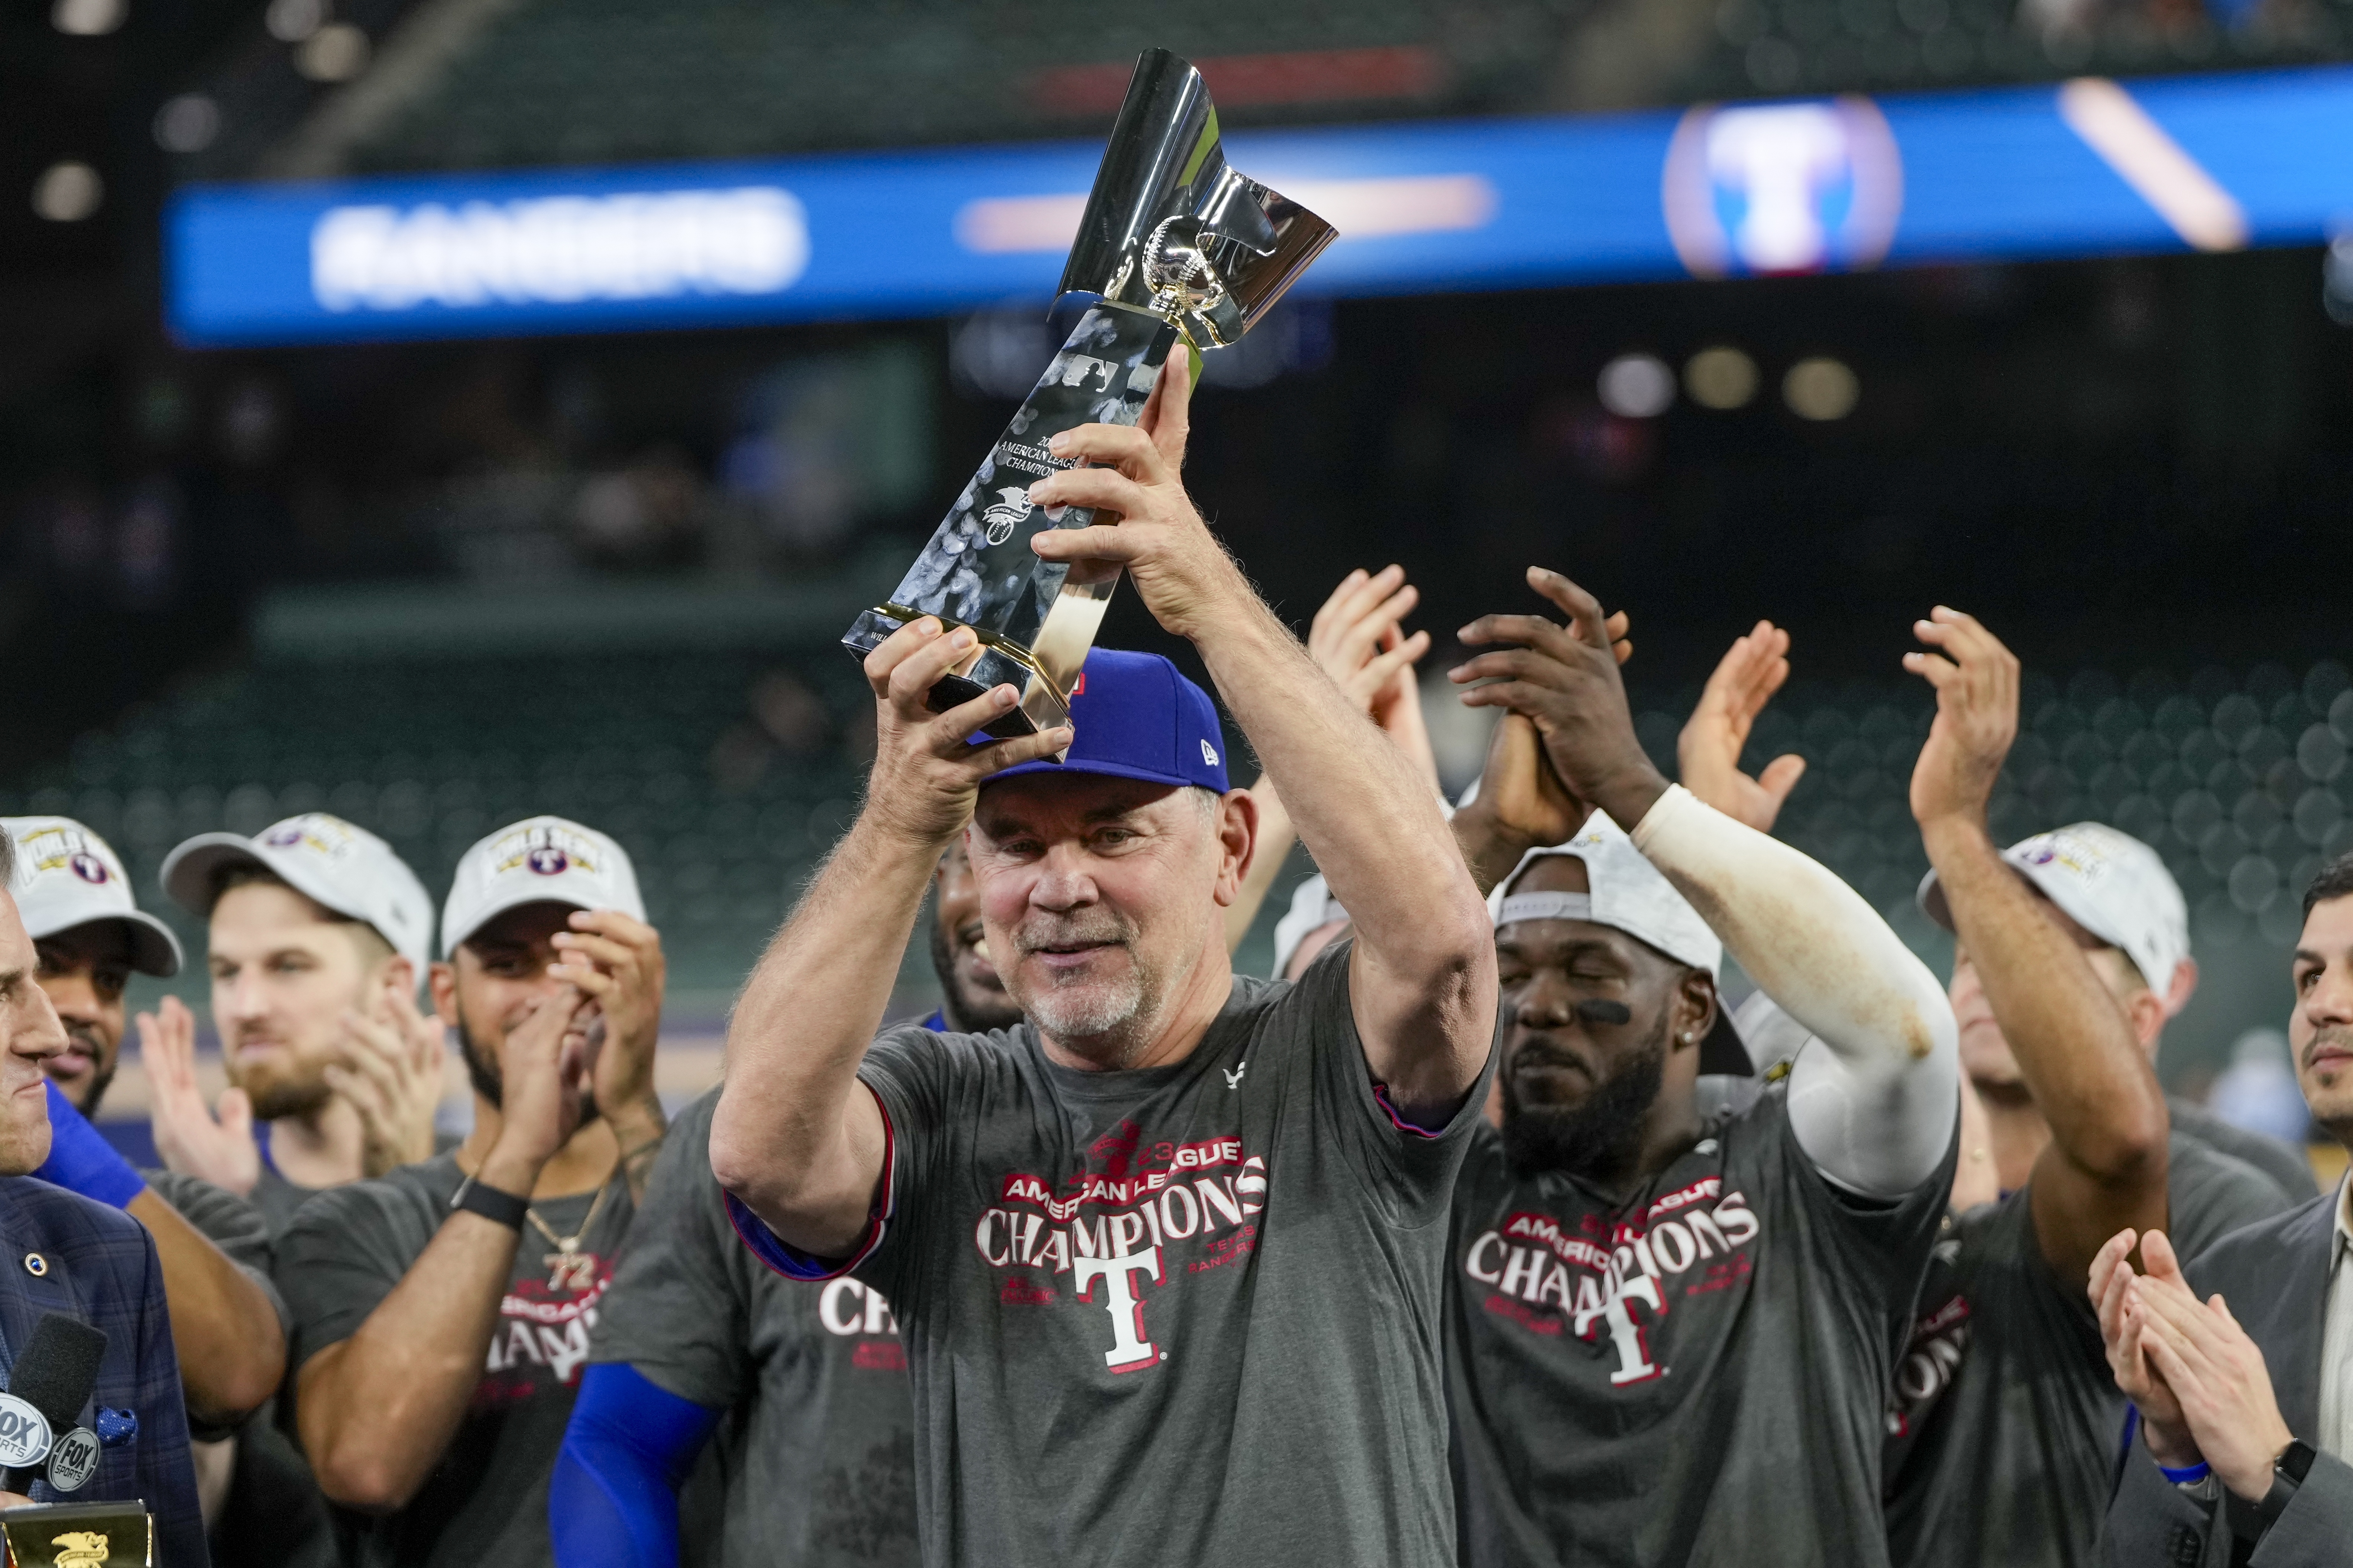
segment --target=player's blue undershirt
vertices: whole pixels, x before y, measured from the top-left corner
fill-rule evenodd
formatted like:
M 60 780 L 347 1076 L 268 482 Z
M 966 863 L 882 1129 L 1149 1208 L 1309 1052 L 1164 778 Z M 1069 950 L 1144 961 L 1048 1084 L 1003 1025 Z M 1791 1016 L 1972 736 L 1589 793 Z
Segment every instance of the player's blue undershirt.
M 678 1492 L 724 1412 L 669 1393 L 626 1363 L 586 1367 L 551 1481 L 549 1501 L 551 1534 L 558 1568 L 676 1568 L 679 1558 Z M 944 1033 L 949 1025 L 936 1009 L 921 1026 Z

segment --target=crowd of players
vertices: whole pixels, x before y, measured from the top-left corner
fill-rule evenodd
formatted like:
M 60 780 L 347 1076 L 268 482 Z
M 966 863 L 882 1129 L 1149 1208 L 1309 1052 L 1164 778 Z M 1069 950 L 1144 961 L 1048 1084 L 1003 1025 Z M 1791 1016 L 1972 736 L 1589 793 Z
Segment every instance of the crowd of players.
M 1096 648 L 1063 730 L 990 742 L 1008 690 L 935 714 L 925 694 L 974 650 L 972 633 L 919 621 L 870 657 L 879 742 L 864 806 L 746 984 L 731 1021 L 725 1081 L 669 1122 L 653 1087 L 664 965 L 625 849 L 592 826 L 543 816 L 496 830 L 462 856 L 438 923 L 417 876 L 364 828 L 320 814 L 175 848 L 164 891 L 206 923 L 213 1019 L 231 1088 L 206 1104 L 185 1007 L 125 1017 L 130 974 L 173 975 L 184 957 L 99 836 L 68 818 L 7 818 L 0 917 L 0 1219 L 24 1265 L 0 1270 L 0 1343 L 60 1300 L 110 1331 L 94 1409 L 106 1450 L 86 1495 L 144 1497 L 164 1563 L 332 1565 L 1166 1563 L 1498 1565 L 2344 1563 L 2353 1549 L 2353 1286 L 2337 1286 L 2353 1214 L 2296 1151 L 2165 1098 L 2154 1052 L 2196 983 L 2181 894 L 2147 846 L 2095 823 L 1996 846 L 1986 805 L 2018 723 L 2018 661 L 1971 616 L 1934 609 L 1905 661 L 1936 697 L 1910 800 L 1932 868 L 1920 900 L 1957 942 L 1944 986 L 1852 889 L 1768 832 L 1803 764 L 1739 771 L 1751 723 L 1788 673 L 1787 635 L 1762 622 L 1723 658 L 1665 779 L 1638 744 L 1620 679 L 1629 626 L 1559 574 L 1530 570 L 1542 607 L 1465 626 L 1461 700 L 1500 710 L 1482 779 L 1450 807 L 1420 724 L 1413 591 L 1397 570 L 1348 576 L 1299 643 L 1268 610 L 1184 497 L 1186 371 L 1177 359 L 1138 427 L 1072 431 L 1032 498 L 1122 520 L 1040 536 L 1041 555 L 1118 561 L 1159 623 L 1193 642 L 1266 775 L 1233 790 L 1216 705 L 1163 658 Z M 2293 966 L 2292 1044 L 2315 1119 L 2353 1138 L 2353 858 L 2314 881 Z M 164 1171 L 134 1171 L 90 1128 L 135 1022 Z M 1295 835 L 1319 865 L 1282 923 L 1273 980 L 1234 975 L 1229 961 Z M 941 1012 L 884 1031 L 901 960 L 928 902 Z M 446 1051 L 455 1047 L 474 1100 L 463 1141 L 436 1135 Z M 1755 990 L 1736 1011 L 1717 985 L 1727 953 Z

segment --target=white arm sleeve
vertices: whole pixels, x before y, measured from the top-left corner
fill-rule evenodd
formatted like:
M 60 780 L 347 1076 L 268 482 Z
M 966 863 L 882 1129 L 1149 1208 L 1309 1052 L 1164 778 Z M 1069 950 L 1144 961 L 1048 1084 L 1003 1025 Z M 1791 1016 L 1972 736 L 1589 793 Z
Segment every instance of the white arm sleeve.
M 1828 869 L 1786 844 L 1736 822 L 1674 784 L 1631 831 L 1632 841 L 1691 902 L 1752 979 L 1820 1042 L 1799 1055 L 1791 1072 L 1788 1110 L 1799 1144 L 1825 1177 L 1864 1195 L 1893 1198 L 1910 1191 L 1936 1173 L 1954 1136 L 1958 1090 L 1956 1021 L 1942 986 L 1861 896 Z

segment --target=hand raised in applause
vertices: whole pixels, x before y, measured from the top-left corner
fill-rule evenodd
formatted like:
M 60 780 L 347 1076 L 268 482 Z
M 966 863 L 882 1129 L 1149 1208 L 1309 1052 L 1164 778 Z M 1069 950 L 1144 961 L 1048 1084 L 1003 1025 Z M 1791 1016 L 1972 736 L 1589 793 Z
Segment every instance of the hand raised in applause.
M 206 1107 L 195 1070 L 195 1017 L 176 996 L 166 996 L 154 1013 L 141 1013 L 135 1019 L 142 1064 L 150 1084 L 152 1131 L 159 1155 L 171 1171 L 197 1177 L 242 1197 L 252 1193 L 261 1172 L 260 1152 L 253 1135 L 251 1104 L 243 1089 L 225 1089 L 215 1111 Z
M 1905 653 L 1904 667 L 1927 679 L 1936 691 L 1937 713 L 1915 765 L 1910 787 L 1910 805 L 1922 826 L 1948 818 L 1983 826 L 1993 785 L 2018 730 L 2020 661 L 1973 616 L 1940 605 L 1925 620 L 1915 622 L 1915 634 L 1934 651 Z
M 346 1008 L 334 1048 L 338 1059 L 324 1068 L 327 1084 L 358 1111 L 362 1128 L 362 1170 L 367 1178 L 432 1157 L 435 1140 L 435 1116 L 442 1095 L 446 1047 L 444 1025 L 420 1012 L 409 987 L 406 965 L 391 965 L 384 993 L 367 1011 Z
M 1777 757 L 1753 778 L 1740 771 L 1739 761 L 1758 714 L 1788 677 L 1788 632 L 1761 619 L 1751 631 L 1736 640 L 1709 678 L 1699 702 L 1677 738 L 1680 781 L 1697 798 L 1759 832 L 1769 832 L 1788 795 L 1806 770 L 1805 759 L 1793 753 Z

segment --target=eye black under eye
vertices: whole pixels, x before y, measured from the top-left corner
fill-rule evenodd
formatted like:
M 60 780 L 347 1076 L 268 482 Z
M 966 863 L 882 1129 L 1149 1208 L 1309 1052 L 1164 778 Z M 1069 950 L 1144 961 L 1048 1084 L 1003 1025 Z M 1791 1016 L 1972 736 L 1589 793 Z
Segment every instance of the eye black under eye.
M 1625 1004 L 1614 1000 L 1593 998 L 1577 1002 L 1574 1009 L 1579 1018 L 1588 1024 L 1620 1026 L 1630 1023 L 1633 1015 Z

